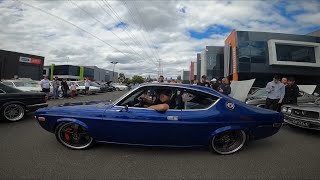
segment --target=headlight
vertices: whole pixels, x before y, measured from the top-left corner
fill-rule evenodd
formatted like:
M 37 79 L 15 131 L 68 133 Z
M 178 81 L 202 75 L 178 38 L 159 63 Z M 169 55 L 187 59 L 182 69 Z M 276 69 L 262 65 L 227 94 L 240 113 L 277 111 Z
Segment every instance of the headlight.
M 288 108 L 287 111 L 290 115 L 292 111 L 292 109 L 290 108 Z
M 285 112 L 283 113 L 288 112 L 288 108 L 286 107 L 282 107 L 281 112 Z

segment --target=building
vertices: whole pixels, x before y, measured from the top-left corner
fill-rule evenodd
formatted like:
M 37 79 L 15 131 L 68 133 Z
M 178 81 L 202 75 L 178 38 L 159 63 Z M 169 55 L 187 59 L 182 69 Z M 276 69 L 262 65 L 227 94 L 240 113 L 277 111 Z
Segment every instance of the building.
M 234 80 L 245 80 L 255 78 L 257 79 L 254 86 L 264 87 L 267 82 L 272 80 L 275 73 L 284 76 L 295 76 L 297 84 L 320 84 L 320 38 L 315 36 L 305 35 L 299 35 L 276 33 L 259 32 L 239 31 L 233 30 L 229 36 L 225 41 L 224 52 L 224 75 L 229 77 Z
M 189 78 L 190 82 L 195 81 L 193 80 L 197 80 L 197 62 L 191 62 L 190 67 L 190 77 Z
M 201 63 L 200 61 L 201 67 L 201 74 L 199 78 L 200 79 L 202 75 L 206 75 L 208 79 L 223 77 L 224 61 L 224 47 L 220 46 L 206 46 L 205 50 L 200 53 L 200 55 Z
M 4 50 L 0 50 L 0 79 L 11 79 L 16 77 L 23 78 L 30 78 L 34 80 L 38 80 L 42 79 L 43 70 L 44 58 L 45 57 L 40 56 L 27 54 L 23 53 L 8 51 Z
M 190 71 L 182 70 L 181 79 L 183 84 L 190 84 L 190 79 L 189 81 L 190 75 Z
M 197 71 L 196 75 L 197 75 L 196 79 L 199 81 L 201 77 L 201 54 L 199 53 L 197 53 L 197 69 L 196 67 Z
M 118 73 L 116 72 L 113 73 L 113 71 L 102 69 L 95 66 L 83 66 L 63 65 L 56 65 L 52 64 L 51 66 L 45 66 L 44 68 L 43 75 L 46 75 L 50 77 L 50 79 L 57 76 L 60 79 L 78 80 L 82 80 L 86 77 L 87 77 L 92 80 L 98 81 L 102 81 L 106 82 L 111 81 L 118 82 Z

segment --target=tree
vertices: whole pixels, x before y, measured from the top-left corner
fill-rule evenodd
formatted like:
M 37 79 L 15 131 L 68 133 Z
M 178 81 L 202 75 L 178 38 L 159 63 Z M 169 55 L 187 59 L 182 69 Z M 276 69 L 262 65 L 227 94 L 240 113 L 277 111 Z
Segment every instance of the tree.
M 134 75 L 131 80 L 132 83 L 136 84 L 140 84 L 144 82 L 144 78 L 142 76 Z
M 119 78 L 122 77 L 124 79 L 126 79 L 125 75 L 123 74 L 125 73 L 119 73 Z

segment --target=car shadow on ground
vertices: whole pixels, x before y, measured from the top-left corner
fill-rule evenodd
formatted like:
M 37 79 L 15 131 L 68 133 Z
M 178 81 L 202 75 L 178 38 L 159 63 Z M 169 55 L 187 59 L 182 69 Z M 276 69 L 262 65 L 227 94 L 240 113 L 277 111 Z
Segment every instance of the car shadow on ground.
M 93 148 L 92 146 L 93 149 L 102 150 L 108 149 L 113 151 L 122 152 L 141 152 L 150 154 L 161 153 L 159 154 L 163 153 L 168 154 L 168 153 L 177 154 L 177 152 L 182 153 L 186 153 L 205 152 L 209 152 L 209 148 L 203 147 L 169 147 L 149 146 L 133 145 L 115 144 L 101 143 L 97 143 Z

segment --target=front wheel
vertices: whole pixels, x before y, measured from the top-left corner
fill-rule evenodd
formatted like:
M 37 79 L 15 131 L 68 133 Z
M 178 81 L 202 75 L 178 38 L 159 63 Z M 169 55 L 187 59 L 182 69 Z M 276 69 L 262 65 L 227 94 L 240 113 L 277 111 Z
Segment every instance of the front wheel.
M 2 116 L 8 121 L 13 122 L 21 120 L 24 116 L 25 114 L 25 110 L 24 106 L 23 106 L 19 104 L 8 104 L 10 105 L 6 105 L 1 111 Z
M 245 143 L 247 138 L 246 133 L 242 130 L 229 130 L 220 133 L 214 136 L 211 141 L 210 146 L 211 150 L 212 150 L 219 154 L 226 155 L 234 153 L 241 149 Z
M 65 123 L 59 126 L 58 127 L 55 134 L 58 141 L 65 146 L 69 148 L 79 150 L 88 148 L 92 146 L 94 142 L 92 137 L 88 134 L 86 129 L 82 126 L 78 124 L 73 122 L 68 122 L 70 123 Z

